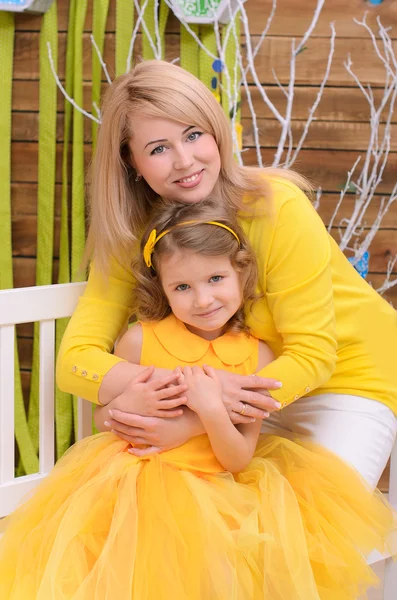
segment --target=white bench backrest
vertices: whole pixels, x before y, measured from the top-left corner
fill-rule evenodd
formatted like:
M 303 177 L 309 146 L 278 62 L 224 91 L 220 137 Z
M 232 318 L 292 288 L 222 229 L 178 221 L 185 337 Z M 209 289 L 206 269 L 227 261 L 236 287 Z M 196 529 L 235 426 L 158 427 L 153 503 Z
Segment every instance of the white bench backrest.
M 54 466 L 54 428 L 55 320 L 71 316 L 76 306 L 79 296 L 83 293 L 86 283 L 74 283 L 6 290 L 0 291 L 0 517 L 7 515 L 14 510 L 24 495 L 38 484 Z M 39 473 L 15 478 L 14 437 L 14 364 L 15 324 L 39 322 L 40 334 L 39 399 Z M 91 433 L 92 413 L 92 405 L 79 399 L 78 404 L 78 440 Z

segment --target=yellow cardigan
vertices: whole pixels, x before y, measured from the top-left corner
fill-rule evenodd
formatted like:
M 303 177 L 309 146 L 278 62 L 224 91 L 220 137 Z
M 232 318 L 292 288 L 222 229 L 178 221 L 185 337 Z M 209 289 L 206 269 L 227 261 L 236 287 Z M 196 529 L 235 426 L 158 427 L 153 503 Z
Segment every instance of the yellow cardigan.
M 326 393 L 352 394 L 379 400 L 397 413 L 397 312 L 368 285 L 351 265 L 328 233 L 308 198 L 293 184 L 283 179 L 270 180 L 273 193 L 273 211 L 271 215 L 258 215 L 252 220 L 241 221 L 257 256 L 261 288 L 266 291 L 265 296 L 256 302 L 247 315 L 247 322 L 253 334 L 268 343 L 276 357 L 275 361 L 263 369 L 260 375 L 281 380 L 283 387 L 270 393 L 284 406 L 304 396 Z M 106 285 L 92 267 L 87 287 L 70 322 L 61 345 L 57 366 L 57 382 L 60 388 L 96 402 L 102 378 L 120 359 L 110 354 L 117 336 L 131 314 L 131 296 L 134 282 L 131 273 L 118 263 L 113 262 L 108 284 Z

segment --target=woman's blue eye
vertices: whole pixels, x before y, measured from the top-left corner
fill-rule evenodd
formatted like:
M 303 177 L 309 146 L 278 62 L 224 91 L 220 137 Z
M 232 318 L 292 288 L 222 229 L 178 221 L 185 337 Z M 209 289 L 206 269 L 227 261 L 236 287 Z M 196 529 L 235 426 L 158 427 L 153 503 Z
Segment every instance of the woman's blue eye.
M 189 288 L 188 284 L 181 284 L 176 287 L 176 291 L 184 291 L 188 289 Z
M 163 153 L 165 146 L 161 145 L 162 146 L 158 146 L 152 150 L 150 154 L 152 155 L 159 154 Z
M 202 132 L 196 131 L 197 132 L 193 132 L 188 135 L 187 140 L 192 141 L 196 141 L 202 134 Z
M 220 281 L 224 278 L 221 276 L 212 276 L 210 279 L 211 282 L 215 282 L 215 283 Z

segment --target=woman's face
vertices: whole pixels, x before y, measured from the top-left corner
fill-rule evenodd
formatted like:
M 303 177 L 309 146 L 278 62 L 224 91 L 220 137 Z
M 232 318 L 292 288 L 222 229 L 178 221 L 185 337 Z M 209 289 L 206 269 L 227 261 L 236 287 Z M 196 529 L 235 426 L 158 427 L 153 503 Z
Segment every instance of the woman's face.
M 169 119 L 142 117 L 131 119 L 131 125 L 133 136 L 129 144 L 132 155 L 134 167 L 154 191 L 163 198 L 188 203 L 196 203 L 211 196 L 218 179 L 221 165 L 218 147 L 212 135 L 191 124 L 183 124 Z

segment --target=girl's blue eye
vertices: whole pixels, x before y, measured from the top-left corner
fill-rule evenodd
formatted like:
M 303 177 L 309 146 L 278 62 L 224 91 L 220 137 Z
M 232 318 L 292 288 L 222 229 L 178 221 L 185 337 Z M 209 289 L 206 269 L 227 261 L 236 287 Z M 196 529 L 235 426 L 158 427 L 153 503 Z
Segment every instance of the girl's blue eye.
M 187 138 L 188 141 L 196 141 L 202 134 L 202 132 L 197 131 L 189 134 Z
M 162 146 L 158 146 L 152 150 L 150 154 L 152 155 L 159 154 L 163 153 L 165 146 L 161 145 Z
M 220 281 L 224 278 L 223 277 L 218 275 L 219 276 L 213 276 L 210 278 L 210 282 L 214 282 L 215 283 Z
M 176 287 L 176 291 L 184 291 L 188 289 L 189 288 L 188 284 L 181 284 Z

